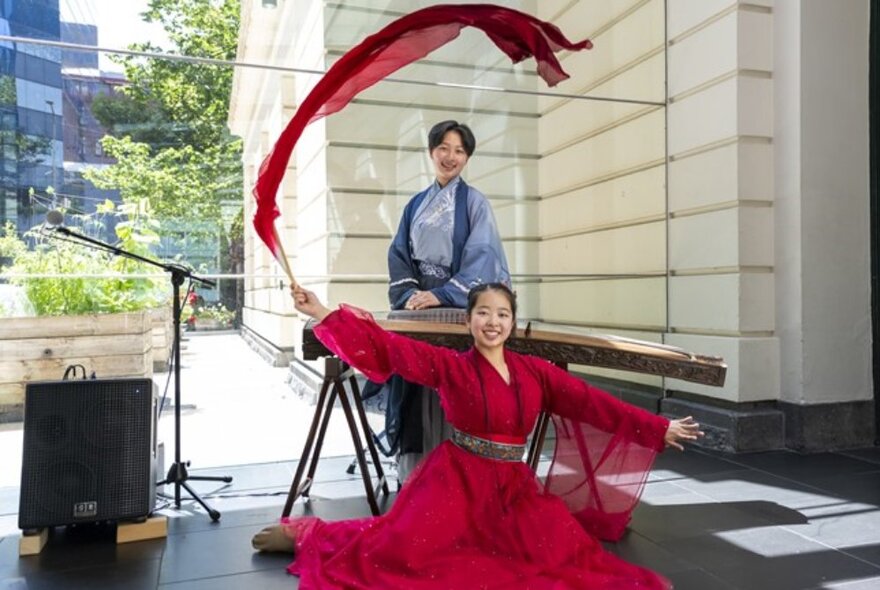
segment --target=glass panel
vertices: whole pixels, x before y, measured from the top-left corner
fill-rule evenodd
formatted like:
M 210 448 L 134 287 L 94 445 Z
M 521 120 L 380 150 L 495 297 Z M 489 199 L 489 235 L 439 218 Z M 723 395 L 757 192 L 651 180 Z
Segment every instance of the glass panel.
M 504 4 L 553 22 L 571 39 L 593 38 L 594 50 L 558 54 L 571 78 L 550 89 L 535 73 L 533 59 L 513 65 L 482 32 L 466 29 L 456 40 L 360 94 L 347 108 L 309 126 L 298 145 L 279 194 L 279 229 L 296 276 L 334 303 L 344 300 L 376 311 L 388 308 L 386 250 L 408 198 L 432 182 L 433 170 L 425 145 L 427 130 L 439 120 L 456 119 L 473 127 L 478 147 L 463 177 L 490 198 L 525 316 L 543 322 L 660 341 L 666 329 L 665 9 L 663 0 L 624 3 L 611 1 L 525 0 Z M 43 223 L 47 210 L 64 209 L 65 223 L 106 241 L 129 245 L 158 258 L 176 260 L 210 276 L 224 276 L 219 288 L 197 290 L 203 302 L 232 308 L 248 327 L 281 348 L 292 347 L 296 324 L 287 297 L 277 286 L 284 275 L 249 227 L 255 204 L 250 194 L 261 161 L 297 107 L 327 68 L 357 42 L 407 12 L 434 2 L 378 1 L 244 0 L 221 31 L 195 33 L 178 18 L 190 3 L 154 0 L 153 24 L 144 23 L 145 1 L 45 0 L 5 3 L 0 19 L 0 170 L 5 191 L 0 194 L 0 222 L 11 222 L 18 236 Z M 7 267 L 5 275 L 40 274 L 35 267 Z M 183 61 L 170 54 L 183 54 L 200 59 Z

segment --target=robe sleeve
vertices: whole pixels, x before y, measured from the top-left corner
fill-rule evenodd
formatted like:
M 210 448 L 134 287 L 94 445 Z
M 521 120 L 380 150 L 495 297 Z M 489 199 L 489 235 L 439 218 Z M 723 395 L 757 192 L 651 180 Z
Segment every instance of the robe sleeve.
M 508 265 L 491 207 L 485 196 L 471 188 L 468 201 L 468 210 L 470 225 L 470 232 L 463 248 L 459 271 L 445 284 L 432 290 L 444 307 L 466 308 L 468 294 L 471 288 L 482 283 L 501 282 L 510 286 L 510 275 Z
M 450 349 L 433 345 L 384 330 L 377 324 L 368 312 L 348 306 L 341 306 L 322 320 L 314 329 L 315 336 L 329 349 L 347 363 L 364 373 L 371 381 L 383 383 L 393 374 L 399 375 L 407 381 L 417 383 L 435 389 L 442 389 L 449 381 L 449 377 L 455 370 L 458 354 Z
M 419 287 L 419 281 L 413 273 L 409 242 L 408 208 L 401 218 L 397 232 L 388 251 L 388 266 L 390 279 L 388 292 L 391 309 L 403 309 L 407 301 Z
M 641 494 L 656 455 L 664 449 L 664 437 L 669 424 L 668 419 L 626 403 L 545 361 L 535 358 L 543 384 L 545 410 L 552 413 L 556 434 L 556 449 L 545 483 L 545 490 L 560 497 L 587 531 L 604 540 L 618 540 L 623 534 Z

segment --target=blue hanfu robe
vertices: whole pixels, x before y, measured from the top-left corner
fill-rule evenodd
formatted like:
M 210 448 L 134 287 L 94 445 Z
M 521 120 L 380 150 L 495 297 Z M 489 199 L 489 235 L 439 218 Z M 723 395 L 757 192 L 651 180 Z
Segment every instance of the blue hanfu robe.
M 480 283 L 501 282 L 510 285 L 509 269 L 491 208 L 485 196 L 458 177 L 442 188 L 436 181 L 429 187 L 412 198 L 404 210 L 397 233 L 389 249 L 388 258 L 389 276 L 389 299 L 392 309 L 403 309 L 408 300 L 416 290 L 429 290 L 437 297 L 443 307 L 466 308 L 468 291 Z
M 388 252 L 389 282 L 389 299 L 392 310 L 403 309 L 416 290 L 431 291 L 445 307 L 466 308 L 469 289 L 482 283 L 501 282 L 510 285 L 509 268 L 490 204 L 483 194 L 469 185 L 459 176 L 442 187 L 436 182 L 412 198 L 405 208 L 396 235 Z M 384 388 L 387 398 L 385 431 L 376 437 L 379 448 L 387 455 L 423 452 L 421 417 L 422 396 L 416 390 L 420 387 L 409 383 L 398 377 L 392 377 Z M 379 386 L 369 383 L 363 397 L 370 397 L 382 391 Z

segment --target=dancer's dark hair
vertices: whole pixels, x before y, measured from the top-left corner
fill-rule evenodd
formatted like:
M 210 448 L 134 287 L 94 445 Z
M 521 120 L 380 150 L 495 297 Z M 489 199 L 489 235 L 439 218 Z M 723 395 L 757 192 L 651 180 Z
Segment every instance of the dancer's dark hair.
M 477 301 L 482 293 L 489 291 L 501 292 L 508 300 L 514 320 L 516 319 L 517 307 L 516 296 L 510 288 L 506 284 L 499 282 L 493 282 L 491 283 L 484 283 L 471 288 L 468 295 L 467 308 L 467 315 L 470 316 L 477 303 Z
M 430 153 L 442 143 L 446 133 L 452 131 L 456 132 L 460 136 L 463 147 L 468 157 L 472 156 L 475 150 L 476 142 L 474 135 L 470 128 L 466 125 L 453 120 L 449 120 L 438 123 L 433 126 L 428 135 L 428 148 Z

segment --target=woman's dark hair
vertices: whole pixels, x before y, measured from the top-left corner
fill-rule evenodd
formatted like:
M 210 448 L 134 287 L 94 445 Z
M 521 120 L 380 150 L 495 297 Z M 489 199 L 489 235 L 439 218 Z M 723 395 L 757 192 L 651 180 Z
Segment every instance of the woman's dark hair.
M 516 296 L 510 288 L 506 284 L 498 282 L 479 284 L 469 290 L 467 305 L 467 315 L 470 316 L 477 303 L 479 296 L 483 293 L 491 290 L 502 293 L 507 299 L 510 305 L 514 321 L 516 317 L 517 307 Z
M 441 144 L 446 134 L 451 131 L 458 132 L 465 151 L 468 157 L 474 153 L 476 145 L 476 141 L 473 133 L 470 128 L 466 125 L 453 120 L 448 120 L 435 124 L 428 134 L 428 145 L 429 153 Z

